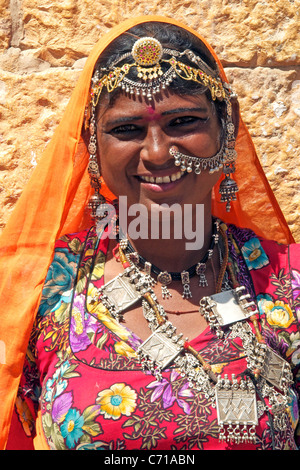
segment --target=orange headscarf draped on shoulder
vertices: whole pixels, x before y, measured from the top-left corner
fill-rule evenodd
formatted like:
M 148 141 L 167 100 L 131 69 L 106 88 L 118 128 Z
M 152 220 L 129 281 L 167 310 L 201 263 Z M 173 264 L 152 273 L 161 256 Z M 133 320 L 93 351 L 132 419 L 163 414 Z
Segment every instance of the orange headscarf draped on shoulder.
M 106 47 L 119 35 L 135 25 L 150 21 L 174 24 L 195 34 L 210 50 L 219 66 L 222 79 L 226 80 L 225 73 L 214 51 L 198 33 L 172 19 L 154 16 L 146 16 L 129 20 L 115 27 L 97 43 L 90 55 L 68 105 L 62 120 L 35 170 L 29 183 L 23 193 L 0 239 L 0 284 L 1 306 L 0 333 L 0 449 L 5 448 L 18 386 L 28 343 L 48 268 L 52 260 L 55 242 L 62 234 L 75 232 L 87 227 L 90 222 L 85 211 L 91 192 L 87 170 L 89 154 L 81 135 L 86 103 L 88 99 L 91 79 L 96 61 Z M 285 243 L 293 242 L 291 234 L 263 172 L 247 129 L 240 118 L 236 147 L 238 155 L 235 177 L 239 187 L 238 200 L 232 204 L 231 213 L 226 213 L 216 187 L 213 199 L 213 214 L 226 222 L 253 229 L 259 235 Z

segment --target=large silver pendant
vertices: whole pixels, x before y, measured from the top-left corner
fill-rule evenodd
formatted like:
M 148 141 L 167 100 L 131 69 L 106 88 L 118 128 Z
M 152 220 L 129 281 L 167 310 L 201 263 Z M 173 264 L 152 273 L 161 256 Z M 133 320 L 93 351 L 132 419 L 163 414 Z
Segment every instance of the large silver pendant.
M 218 337 L 223 337 L 222 327 L 237 322 L 245 320 L 257 312 L 255 303 L 250 301 L 250 295 L 246 292 L 245 288 L 243 286 L 233 289 L 216 294 L 209 297 L 203 297 L 200 302 L 200 312 L 204 317 L 208 323 L 211 329 L 215 331 Z
M 287 361 L 275 352 L 265 343 L 259 343 L 255 337 L 249 324 L 247 323 L 235 323 L 231 328 L 231 338 L 240 337 L 242 340 L 244 349 L 246 353 L 248 367 L 253 373 L 257 368 L 260 372 L 260 376 L 264 378 L 267 382 L 275 387 L 281 392 L 286 393 L 290 384 L 293 382 L 293 378 L 290 365 Z
M 294 381 L 289 363 L 283 358 L 276 353 L 267 345 L 263 343 L 259 343 L 255 337 L 249 324 L 244 322 L 234 324 L 231 328 L 231 338 L 238 337 L 242 339 L 244 349 L 247 356 L 248 369 L 255 374 L 256 370 L 259 371 L 260 380 L 258 385 L 261 389 L 262 397 L 269 397 L 269 404 L 270 410 L 273 415 L 273 425 L 275 430 L 282 431 L 286 431 L 288 419 L 286 413 L 287 406 L 290 399 L 289 392 L 289 386 Z
M 231 381 L 226 374 L 223 378 L 219 377 L 215 390 L 215 394 L 218 422 L 220 429 L 219 440 L 237 444 L 250 442 L 255 443 L 255 428 L 258 422 L 256 395 L 254 387 L 251 381 L 242 379 L 239 383 L 233 374 Z
M 261 376 L 265 378 L 271 384 L 281 391 L 285 391 L 293 380 L 290 366 L 287 361 L 280 356 L 267 346 L 265 353 L 264 359 L 263 366 L 261 370 Z
M 100 299 L 102 303 L 109 311 L 114 318 L 119 318 L 122 313 L 141 299 L 144 293 L 150 290 L 150 287 L 146 279 L 135 266 L 133 266 L 128 268 L 121 274 L 117 276 L 99 289 Z
M 152 333 L 140 346 L 137 351 L 138 356 L 144 370 L 150 370 L 160 381 L 161 377 L 161 373 L 169 364 L 173 362 L 183 349 L 182 335 L 176 335 L 176 329 L 170 322 L 166 322 Z

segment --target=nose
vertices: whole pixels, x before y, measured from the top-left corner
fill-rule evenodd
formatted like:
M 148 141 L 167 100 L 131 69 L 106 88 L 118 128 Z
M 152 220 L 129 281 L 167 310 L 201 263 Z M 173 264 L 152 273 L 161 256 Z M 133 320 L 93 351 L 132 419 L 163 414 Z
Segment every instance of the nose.
M 157 167 L 167 166 L 173 163 L 173 159 L 169 152 L 170 148 L 172 145 L 168 137 L 159 126 L 149 126 L 140 152 L 140 156 L 144 163 Z

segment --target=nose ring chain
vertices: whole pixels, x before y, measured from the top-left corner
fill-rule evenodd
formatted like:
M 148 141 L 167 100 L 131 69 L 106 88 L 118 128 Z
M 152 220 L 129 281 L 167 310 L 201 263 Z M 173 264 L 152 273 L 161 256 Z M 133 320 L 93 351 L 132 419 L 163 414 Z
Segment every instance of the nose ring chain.
M 180 167 L 180 171 L 186 171 L 189 173 L 194 170 L 195 174 L 200 174 L 202 170 L 209 169 L 209 173 L 215 172 L 223 168 L 224 160 L 224 145 L 222 145 L 221 149 L 214 155 L 210 157 L 206 158 L 189 156 L 182 153 L 177 150 L 176 146 L 172 146 L 169 151 L 170 155 L 175 158 L 175 165 Z

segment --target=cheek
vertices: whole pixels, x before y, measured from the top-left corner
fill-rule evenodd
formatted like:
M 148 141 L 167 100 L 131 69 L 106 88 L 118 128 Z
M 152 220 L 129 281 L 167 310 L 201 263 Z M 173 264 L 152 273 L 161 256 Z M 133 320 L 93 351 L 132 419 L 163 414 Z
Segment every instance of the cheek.
M 120 177 L 119 173 L 115 172 L 113 172 L 109 169 L 105 167 L 105 168 L 101 169 L 101 175 L 103 179 L 105 185 L 108 189 L 114 196 L 118 198 L 122 193 L 122 190 L 125 186 L 122 179 Z M 123 192 L 124 194 L 124 189 Z
M 112 193 L 117 197 L 124 194 L 124 192 L 127 192 L 128 183 L 126 167 L 126 163 L 121 153 L 116 151 L 112 152 L 106 151 L 103 147 L 99 149 L 99 164 L 100 172 L 105 184 Z
M 186 140 L 187 149 L 200 158 L 207 158 L 212 156 L 216 154 L 219 150 L 221 146 L 222 136 L 221 126 L 218 123 L 217 119 L 212 119 L 208 125 L 205 130 L 201 131 L 195 135 L 191 136 L 189 140 Z
M 218 147 L 221 142 L 222 131 L 222 127 L 218 120 L 217 116 L 213 116 L 211 123 L 210 129 L 209 136 L 212 142 L 216 143 Z
M 113 181 L 113 175 L 117 172 L 119 165 L 116 165 L 114 155 L 109 153 L 109 149 L 103 140 L 105 140 L 101 138 L 101 146 L 99 143 L 99 137 L 97 137 L 98 141 L 97 151 L 98 163 L 101 175 L 109 189 L 114 192 L 111 186 L 111 181 Z
M 120 166 L 120 162 L 118 162 L 118 157 L 120 153 L 111 143 L 111 138 L 109 136 L 98 134 L 97 138 L 98 160 L 102 176 L 103 172 L 108 173 L 112 171 L 113 169 L 118 170 L 119 166 Z
M 115 188 L 111 187 L 116 185 L 115 184 L 116 180 L 120 181 L 123 179 L 121 175 L 122 173 L 120 163 L 116 161 L 113 155 L 107 155 L 107 153 L 104 157 L 103 154 L 99 158 L 100 162 L 99 166 L 101 175 L 103 178 L 105 182 L 111 191 L 115 192 Z

